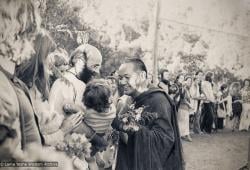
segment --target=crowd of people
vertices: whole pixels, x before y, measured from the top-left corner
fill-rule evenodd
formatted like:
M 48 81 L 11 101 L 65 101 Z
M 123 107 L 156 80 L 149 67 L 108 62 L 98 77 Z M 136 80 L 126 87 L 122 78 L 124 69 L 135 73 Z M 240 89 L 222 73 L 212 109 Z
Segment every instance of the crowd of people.
M 160 78 L 161 80 L 158 86 L 171 96 L 175 103 L 177 111 L 177 116 L 181 137 L 183 140 L 191 142 L 192 140 L 190 134 L 194 133 L 199 134 L 209 134 L 225 128 L 230 129 L 233 131 L 248 131 L 250 123 L 249 118 L 250 111 L 249 110 L 250 84 L 250 79 L 245 79 L 242 84 L 241 80 L 231 83 L 225 82 L 219 83 L 213 81 L 214 74 L 211 72 L 204 73 L 202 70 L 198 70 L 194 75 L 186 74 L 180 74 L 174 77 L 169 70 L 164 69 L 161 72 Z
M 225 84 L 220 85 L 219 91 L 215 92 L 215 85 L 213 81 L 213 75 L 210 71 L 204 76 L 203 71 L 199 71 L 194 75 L 179 74 L 173 81 L 169 70 L 161 71 L 159 86 L 153 85 L 145 64 L 135 56 L 130 56 L 111 76 L 101 77 L 100 72 L 103 58 L 101 52 L 95 47 L 89 44 L 81 44 L 69 54 L 63 49 L 57 46 L 47 31 L 40 27 L 40 18 L 35 6 L 30 0 L 2 0 L 0 4 L 0 19 L 4 26 L 0 30 L 1 39 L 0 46 L 0 87 L 1 91 L 0 98 L 0 161 L 13 162 L 32 161 L 36 162 L 47 161 L 57 161 L 60 169 L 88 169 L 92 170 L 99 169 L 110 169 L 115 168 L 121 170 L 132 169 L 136 170 L 147 169 L 152 170 L 159 169 L 180 170 L 184 169 L 185 163 L 183 156 L 181 140 L 192 141 L 190 134 L 190 124 L 195 133 L 210 133 L 224 127 L 228 119 L 233 119 L 233 130 L 248 130 L 250 122 L 249 110 L 250 96 L 249 80 L 245 79 L 243 89 L 239 83 Z
M 1 25 L 0 34 L 1 38 L 0 47 L 0 87 L 1 91 L 0 100 L 0 166 L 6 169 L 18 169 L 21 164 L 14 164 L 29 162 L 33 169 L 74 169 L 89 170 L 104 169 L 153 169 L 183 169 L 182 149 L 177 122 L 174 104 L 167 94 L 157 88 L 148 88 L 147 69 L 142 60 L 132 56 L 117 69 L 115 74 L 105 77 L 101 77 L 100 72 L 103 58 L 101 52 L 95 47 L 89 44 L 81 44 L 76 48 L 69 52 L 58 46 L 46 30 L 42 28 L 39 13 L 34 3 L 30 0 L 2 0 L 0 4 L 0 14 Z

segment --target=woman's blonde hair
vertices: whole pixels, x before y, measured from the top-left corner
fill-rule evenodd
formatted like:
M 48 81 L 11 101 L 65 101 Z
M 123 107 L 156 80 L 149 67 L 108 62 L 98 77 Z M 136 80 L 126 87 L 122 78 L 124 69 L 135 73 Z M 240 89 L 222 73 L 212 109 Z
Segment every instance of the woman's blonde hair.
M 0 56 L 8 58 L 18 64 L 22 61 L 29 58 L 34 52 L 33 45 L 33 41 L 37 32 L 39 32 L 41 23 L 41 19 L 37 10 L 36 7 L 31 0 L 1 0 L 0 3 Z

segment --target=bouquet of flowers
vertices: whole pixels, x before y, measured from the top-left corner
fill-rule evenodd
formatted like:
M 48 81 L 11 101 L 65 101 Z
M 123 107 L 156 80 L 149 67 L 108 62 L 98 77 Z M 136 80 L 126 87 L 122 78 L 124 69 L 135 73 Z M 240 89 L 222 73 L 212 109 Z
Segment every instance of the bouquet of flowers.
M 91 145 L 85 135 L 76 133 L 73 133 L 66 136 L 65 135 L 64 141 L 56 146 L 56 149 L 60 151 L 64 151 L 69 157 L 74 158 L 72 157 L 77 157 L 82 160 L 83 160 L 88 157 L 90 157 L 91 148 L 90 150 Z
M 139 130 L 140 126 L 145 126 L 145 125 L 149 126 L 152 122 L 158 118 L 158 114 L 153 112 L 153 113 L 145 111 L 145 107 L 140 107 L 135 109 L 135 105 L 133 103 L 129 108 L 127 112 L 123 114 L 119 115 L 118 114 L 118 119 L 124 124 L 123 129 L 126 131 L 134 131 L 134 132 Z

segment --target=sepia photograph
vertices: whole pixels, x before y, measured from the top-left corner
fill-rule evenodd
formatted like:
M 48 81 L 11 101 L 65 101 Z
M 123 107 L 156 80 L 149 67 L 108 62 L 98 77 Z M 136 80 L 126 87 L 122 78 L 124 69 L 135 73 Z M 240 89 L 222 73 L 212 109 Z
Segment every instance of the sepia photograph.
M 48 0 L 0 0 L 0 170 L 250 170 L 250 0 Z

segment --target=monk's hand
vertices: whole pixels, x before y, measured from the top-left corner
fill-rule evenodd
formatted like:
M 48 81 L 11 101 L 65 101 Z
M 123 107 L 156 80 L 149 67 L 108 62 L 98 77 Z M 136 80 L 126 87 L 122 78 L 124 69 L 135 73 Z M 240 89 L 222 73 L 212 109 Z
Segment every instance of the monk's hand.
M 124 132 L 128 134 L 132 134 L 138 131 L 139 131 L 140 127 L 140 125 L 134 124 L 133 125 L 129 124 L 130 125 L 124 124 L 123 127 L 122 126 Z
M 138 124 L 130 123 L 122 121 L 117 118 L 115 118 L 112 123 L 112 127 L 117 130 L 128 134 L 131 134 L 138 131 L 142 126 L 143 125 Z
M 80 125 L 83 119 L 83 114 L 80 112 L 78 112 L 78 113 L 70 115 L 70 116 L 65 119 L 64 120 L 62 124 L 61 129 L 64 133 L 65 134 L 69 133 L 70 132 L 78 126 Z

